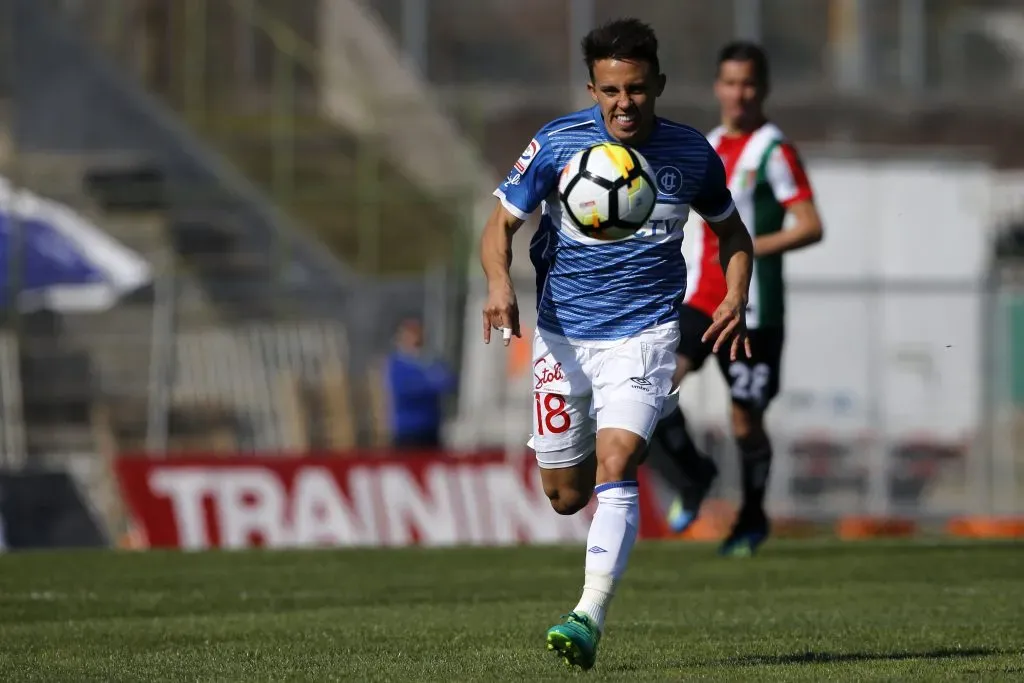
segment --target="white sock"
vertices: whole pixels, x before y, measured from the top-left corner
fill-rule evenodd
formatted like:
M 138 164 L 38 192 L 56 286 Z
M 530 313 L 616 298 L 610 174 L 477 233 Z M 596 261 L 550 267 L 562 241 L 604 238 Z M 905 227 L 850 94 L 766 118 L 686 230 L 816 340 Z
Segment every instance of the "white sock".
M 598 498 L 598 504 L 588 535 L 585 568 L 585 582 L 582 596 L 574 611 L 586 613 L 603 632 L 606 611 L 619 579 L 625 571 L 629 556 L 638 534 L 639 516 L 638 481 L 631 480 L 602 484 L 594 488 Z

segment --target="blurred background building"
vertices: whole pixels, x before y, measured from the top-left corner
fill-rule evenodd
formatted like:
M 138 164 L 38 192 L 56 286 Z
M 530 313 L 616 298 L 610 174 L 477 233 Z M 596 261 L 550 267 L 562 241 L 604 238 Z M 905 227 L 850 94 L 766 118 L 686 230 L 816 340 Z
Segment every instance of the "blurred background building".
M 383 371 L 402 320 L 423 320 L 424 350 L 457 374 L 460 390 L 444 400 L 443 445 L 454 454 L 497 447 L 522 456 L 530 427 L 529 346 L 485 347 L 478 340 L 482 281 L 474 249 L 494 188 L 541 124 L 587 102 L 578 40 L 593 26 L 627 11 L 604 0 L 0 0 L 0 173 L 13 190 L 57 203 L 145 260 L 147 281 L 93 307 L 22 303 L 30 268 L 22 249 L 33 213 L 9 210 L 0 366 L 3 459 L 7 470 L 67 469 L 108 526 L 123 526 L 122 504 L 109 466 L 120 455 L 391 453 L 393 403 Z M 964 513 L 1024 513 L 1024 85 L 1024 7 L 1012 0 L 651 0 L 628 9 L 656 27 L 669 84 L 659 113 L 708 130 L 717 122 L 711 87 L 717 49 L 734 36 L 760 40 L 772 58 L 771 114 L 804 152 L 827 227 L 824 246 L 788 257 L 790 325 L 782 395 L 770 415 L 780 442 L 772 502 L 779 514 L 826 519 L 847 513 L 904 514 L 931 520 Z M 713 372 L 690 381 L 683 397 L 709 448 L 731 464 L 724 389 Z M 532 328 L 533 280 L 520 234 L 515 267 L 526 329 Z M 727 471 L 720 493 L 728 494 L 737 473 Z

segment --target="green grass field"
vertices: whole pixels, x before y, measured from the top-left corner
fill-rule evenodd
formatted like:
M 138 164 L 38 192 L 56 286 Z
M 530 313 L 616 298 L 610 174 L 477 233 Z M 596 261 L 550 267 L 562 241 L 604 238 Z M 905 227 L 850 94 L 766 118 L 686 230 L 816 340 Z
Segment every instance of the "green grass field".
M 583 677 L 594 680 L 1007 680 L 1024 678 L 1024 546 L 1007 544 L 824 543 L 815 541 L 774 541 L 753 560 L 720 560 L 711 546 L 675 543 L 641 543 L 613 606 L 596 667 L 586 674 L 568 670 L 543 649 L 544 631 L 575 604 L 582 578 L 583 548 L 557 548 L 209 553 L 47 553 L 0 556 L 0 680 L 439 680 L 555 680 Z

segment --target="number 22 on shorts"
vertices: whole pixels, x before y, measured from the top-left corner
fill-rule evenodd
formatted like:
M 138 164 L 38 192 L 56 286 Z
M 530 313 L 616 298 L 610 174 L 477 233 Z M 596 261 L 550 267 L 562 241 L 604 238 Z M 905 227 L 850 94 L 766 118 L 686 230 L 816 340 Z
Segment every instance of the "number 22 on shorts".
M 561 434 L 567 431 L 571 425 L 571 418 L 566 409 L 567 405 L 565 398 L 559 394 L 547 393 L 534 393 L 538 435 L 551 434 Z
M 752 368 L 740 362 L 734 362 L 729 367 L 729 373 L 733 380 L 731 392 L 734 397 L 741 400 L 752 401 L 759 403 L 763 402 L 763 393 L 771 378 L 771 370 L 766 363 L 758 363 Z

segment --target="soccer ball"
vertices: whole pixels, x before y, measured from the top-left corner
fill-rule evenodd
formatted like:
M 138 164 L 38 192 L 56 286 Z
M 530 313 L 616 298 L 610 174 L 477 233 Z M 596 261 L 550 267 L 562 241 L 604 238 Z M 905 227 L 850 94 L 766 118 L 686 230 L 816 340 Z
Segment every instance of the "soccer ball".
M 654 210 L 656 199 L 653 171 L 646 159 L 634 149 L 615 143 L 599 143 L 576 153 L 561 172 L 558 189 L 559 197 L 565 212 L 579 231 L 588 237 L 600 240 L 611 241 L 629 237 L 646 224 Z

